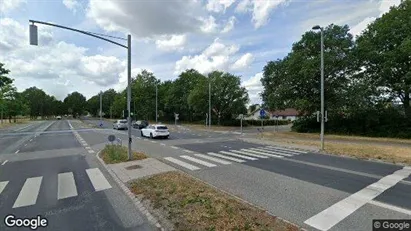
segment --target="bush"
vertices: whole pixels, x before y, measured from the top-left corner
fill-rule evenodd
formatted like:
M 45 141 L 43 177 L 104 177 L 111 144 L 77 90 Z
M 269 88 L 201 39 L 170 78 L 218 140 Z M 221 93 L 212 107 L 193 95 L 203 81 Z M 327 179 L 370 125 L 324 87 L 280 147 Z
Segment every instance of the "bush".
M 105 147 L 101 152 L 101 156 L 105 163 L 107 164 L 111 164 L 123 162 L 128 161 L 128 150 L 126 147 L 119 145 L 113 144 L 109 144 L 105 146 Z M 139 160 L 147 158 L 147 157 L 144 153 L 138 152 L 133 151 L 133 156 L 132 160 Z
M 407 138 L 411 138 L 411 122 L 404 117 L 399 111 L 393 108 L 382 108 L 378 109 L 373 109 L 365 111 L 358 111 L 349 115 L 333 114 L 329 114 L 329 120 L 326 124 L 325 129 L 325 133 L 348 135 L 356 135 L 376 137 Z M 295 121 L 292 127 L 292 131 L 305 133 L 320 132 L 320 123 L 317 121 L 315 116 L 310 116 Z

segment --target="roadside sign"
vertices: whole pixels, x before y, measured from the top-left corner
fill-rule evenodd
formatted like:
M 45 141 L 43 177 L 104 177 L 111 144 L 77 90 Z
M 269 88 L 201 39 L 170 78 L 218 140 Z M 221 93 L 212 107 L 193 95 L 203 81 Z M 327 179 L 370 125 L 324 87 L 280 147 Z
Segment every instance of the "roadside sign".
M 115 140 L 116 140 L 116 139 L 115 135 L 109 135 L 108 138 L 109 141 L 112 142 Z
M 265 117 L 266 115 L 266 113 L 264 109 L 261 109 L 260 112 L 260 117 Z
M 179 114 L 175 114 L 175 119 L 178 120 L 179 120 Z

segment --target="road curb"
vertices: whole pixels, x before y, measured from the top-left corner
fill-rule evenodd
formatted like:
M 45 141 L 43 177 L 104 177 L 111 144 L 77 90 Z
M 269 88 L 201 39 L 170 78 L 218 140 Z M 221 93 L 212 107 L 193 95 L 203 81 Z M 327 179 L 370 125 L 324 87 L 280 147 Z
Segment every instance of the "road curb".
M 144 214 L 149 222 L 160 230 L 162 231 L 165 230 L 161 225 L 157 219 L 149 212 L 149 208 L 147 208 L 141 200 L 133 194 L 130 190 L 118 177 L 111 169 L 107 167 L 107 166 L 104 162 L 100 157 L 99 155 L 101 151 L 101 150 L 96 153 L 96 157 L 104 167 L 111 176 L 113 179 L 123 191 L 133 202 L 135 206 L 140 212 Z

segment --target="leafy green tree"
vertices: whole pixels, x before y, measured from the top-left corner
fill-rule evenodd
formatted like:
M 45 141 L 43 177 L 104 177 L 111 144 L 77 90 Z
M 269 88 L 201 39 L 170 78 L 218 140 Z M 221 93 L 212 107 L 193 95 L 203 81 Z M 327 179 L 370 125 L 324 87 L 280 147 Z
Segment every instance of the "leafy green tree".
M 320 36 L 320 32 L 308 31 L 302 36 L 301 40 L 293 44 L 292 51 L 283 59 L 270 62 L 265 66 L 262 81 L 264 88 L 262 95 L 264 102 L 272 109 L 282 109 L 286 107 L 294 107 L 309 114 L 319 110 L 320 102 Z M 330 111 L 337 111 L 345 106 L 345 100 L 342 96 L 346 90 L 351 81 L 350 76 L 353 76 L 353 69 L 351 65 L 351 51 L 354 46 L 353 38 L 349 31 L 348 26 L 340 26 L 332 24 L 324 28 L 324 65 L 326 109 Z
M 45 106 L 47 98 L 47 94 L 42 90 L 35 87 L 31 87 L 26 89 L 26 90 L 22 92 L 22 96 L 27 103 L 30 110 L 29 114 L 31 118 L 36 118 L 40 115 L 42 117 L 46 115 L 45 110 Z
M 407 118 L 411 118 L 411 106 L 410 102 L 411 88 L 411 22 L 410 18 L 411 12 L 411 1 L 406 0 L 396 7 L 392 7 L 390 11 L 370 24 L 364 32 L 357 39 L 357 54 L 359 62 L 359 66 L 364 70 L 363 77 L 375 86 L 382 89 L 394 99 L 400 99 L 403 105 L 404 112 Z
M 127 91 L 123 91 L 122 93 L 116 95 L 114 99 L 113 103 L 110 107 L 110 108 L 113 118 L 123 118 L 123 111 L 127 109 L 126 92 Z
M 136 116 L 138 119 L 151 120 L 155 120 L 156 85 L 160 86 L 160 81 L 155 77 L 153 73 L 146 71 L 148 70 L 144 70 L 140 73 L 133 79 L 131 87 L 132 89 L 132 96 L 131 107 L 132 113 L 134 110 L 134 104 L 135 106 Z
M 0 115 L 1 124 L 3 121 L 3 116 L 6 111 L 6 99 L 10 97 L 10 92 L 13 88 L 12 87 L 13 80 L 7 76 L 10 72 L 11 71 L 5 68 L 3 63 L 0 63 Z
M 202 79 L 191 92 L 188 98 L 189 105 L 198 113 L 200 113 L 204 116 L 208 111 L 208 81 L 211 81 L 211 88 L 212 116 L 218 119 L 227 120 L 232 119 L 247 111 L 246 106 L 249 100 L 247 90 L 243 87 L 241 87 L 240 77 L 231 74 L 218 71 L 215 71 L 208 74 L 207 79 Z
M 83 114 L 86 108 L 86 98 L 81 93 L 77 92 L 74 92 L 70 94 L 64 99 L 64 103 L 70 113 L 70 110 L 74 117 L 75 117 L 79 116 Z
M 100 109 L 100 96 L 98 95 L 96 95 L 87 100 L 87 106 L 86 108 L 88 112 L 94 116 L 98 116 L 99 115 L 98 113 Z

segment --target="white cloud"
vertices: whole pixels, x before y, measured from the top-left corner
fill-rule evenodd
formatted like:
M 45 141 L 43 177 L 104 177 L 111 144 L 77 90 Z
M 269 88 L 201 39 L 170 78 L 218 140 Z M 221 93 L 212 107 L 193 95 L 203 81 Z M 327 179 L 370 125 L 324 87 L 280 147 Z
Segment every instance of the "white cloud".
M 254 60 L 254 58 L 252 54 L 251 53 L 247 53 L 242 56 L 231 66 L 231 70 L 237 70 L 235 71 L 242 70 L 249 67 Z
M 13 10 L 17 8 L 24 3 L 26 3 L 26 0 L 1 0 L 0 9 L 0 13 L 6 13 Z
M 216 24 L 215 19 L 211 14 L 208 18 L 203 18 L 202 20 L 204 24 L 201 26 L 201 30 L 206 33 L 215 33 L 217 29 L 218 25 Z
M 204 23 L 200 18 L 206 18 L 206 10 L 202 7 L 201 2 L 197 1 L 176 0 L 170 1 L 122 1 L 108 0 L 103 3 L 99 0 L 90 0 L 87 12 L 87 16 L 95 21 L 101 27 L 107 31 L 120 31 L 126 33 L 130 32 L 135 36 L 139 38 L 150 37 L 161 35 L 182 34 L 190 32 L 197 32 Z
M 183 47 L 185 44 L 187 40 L 186 35 L 172 35 L 170 36 L 164 36 L 164 38 L 156 40 L 156 44 L 157 48 L 163 51 L 173 51 L 183 49 Z
M 118 59 L 112 56 L 92 55 L 86 55 L 87 50 L 89 49 L 60 41 L 58 42 L 54 41 L 51 31 L 44 30 L 39 28 L 39 46 L 30 46 L 28 43 L 28 26 L 23 26 L 12 19 L 3 17 L 0 21 L 0 26 L 4 33 L 0 33 L 0 52 L 2 55 L 2 62 L 6 64 L 6 68 L 11 70 L 10 77 L 15 79 L 16 86 L 20 92 L 28 87 L 35 86 L 40 87 L 50 94 L 50 92 L 60 99 L 73 90 L 83 93 L 88 97 L 96 93 L 99 89 L 111 87 L 119 83 L 119 74 L 125 69 L 125 62 Z M 42 39 L 47 39 L 46 44 Z
M 219 13 L 220 12 L 225 12 L 227 8 L 228 8 L 236 1 L 234 0 L 208 0 L 208 2 L 206 6 L 207 10 L 213 12 Z
M 187 69 L 193 68 L 196 69 L 201 73 L 206 74 L 212 71 L 217 70 L 228 71 L 231 61 L 231 56 L 235 54 L 239 51 L 239 47 L 235 45 L 224 45 L 217 37 L 210 46 L 203 50 L 203 52 L 198 55 L 192 56 L 183 56 L 180 60 L 176 62 L 174 74 L 178 74 Z
M 259 72 L 252 77 L 247 80 L 242 82 L 242 86 L 246 88 L 248 92 L 250 99 L 250 104 L 262 103 L 261 102 L 261 98 L 259 94 L 263 91 L 263 87 L 261 81 L 262 76 L 263 78 L 263 73 L 261 72 Z
M 234 25 L 236 21 L 236 18 L 233 16 L 231 16 L 228 21 L 226 25 L 221 32 L 222 33 L 226 33 L 230 31 L 234 28 Z
M 76 0 L 63 0 L 63 4 L 70 10 L 74 13 L 76 13 L 78 7 L 81 7 L 81 4 Z
M 272 10 L 273 10 L 282 4 L 286 3 L 288 1 L 286 0 L 242 0 L 237 6 L 236 8 L 236 12 L 243 13 L 252 11 L 252 21 L 254 25 L 255 28 L 259 28 L 267 23 L 269 19 L 269 16 Z
M 362 21 L 355 25 L 351 28 L 350 33 L 353 34 L 354 37 L 359 35 L 366 29 L 368 25 L 375 21 L 376 17 L 367 17 L 362 20 Z M 401 0 L 382 0 L 380 3 L 378 10 L 379 10 L 379 16 L 377 17 L 381 17 L 384 14 L 388 12 L 392 6 L 398 6 L 401 2 Z

